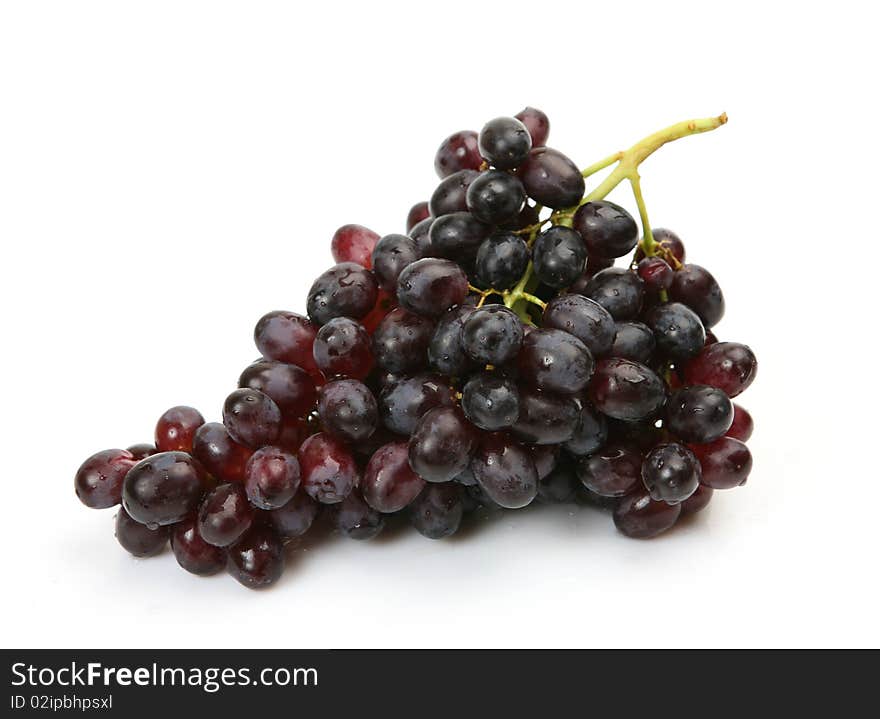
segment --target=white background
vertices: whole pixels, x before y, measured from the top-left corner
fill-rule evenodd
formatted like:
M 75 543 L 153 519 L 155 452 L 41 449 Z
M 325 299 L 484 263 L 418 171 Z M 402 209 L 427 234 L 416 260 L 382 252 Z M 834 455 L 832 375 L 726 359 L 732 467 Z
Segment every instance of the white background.
M 867 3 L 578 3 L 462 2 L 389 4 L 174 2 L 5 2 L 0 11 L 0 243 L 2 247 L 2 571 L 0 642 L 7 646 L 403 646 L 878 645 L 878 570 L 880 483 L 877 454 L 876 281 L 877 48 Z M 761 361 L 757 382 L 741 400 L 756 417 L 755 467 L 747 487 L 720 494 L 698 519 L 653 542 L 633 541 L 616 534 L 608 516 L 587 508 L 543 508 L 508 514 L 450 542 L 431 542 L 408 530 L 370 544 L 330 539 L 295 554 L 280 585 L 264 593 L 249 592 L 224 575 L 202 581 L 179 570 L 170 554 L 143 562 L 129 558 L 113 540 L 113 511 L 88 511 L 73 496 L 72 477 L 81 460 L 98 449 L 150 440 L 156 416 L 173 404 L 193 404 L 213 421 L 242 368 L 257 355 L 250 336 L 256 320 L 269 309 L 303 310 L 310 281 L 331 264 L 328 242 L 337 225 L 357 221 L 384 233 L 401 231 L 407 208 L 433 190 L 433 152 L 442 137 L 530 104 L 545 109 L 552 121 L 551 142 L 584 166 L 675 120 L 729 112 L 727 127 L 665 148 L 643 166 L 643 187 L 654 225 L 674 227 L 686 241 L 690 259 L 711 268 L 723 286 L 729 306 L 718 335 L 751 344 Z M 628 193 L 613 196 L 634 210 Z

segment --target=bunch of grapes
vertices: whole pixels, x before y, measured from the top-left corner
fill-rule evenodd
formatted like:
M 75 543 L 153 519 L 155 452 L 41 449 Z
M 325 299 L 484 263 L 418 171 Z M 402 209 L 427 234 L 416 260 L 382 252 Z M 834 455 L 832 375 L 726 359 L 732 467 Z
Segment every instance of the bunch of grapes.
M 677 124 L 582 171 L 568 157 L 546 145 L 550 125 L 544 112 L 529 107 L 516 116 L 493 119 L 479 132 L 458 132 L 443 140 L 434 163 L 441 180 L 430 199 L 410 209 L 404 234 L 379 235 L 360 225 L 345 225 L 332 238 L 334 265 L 315 280 L 307 295 L 307 314 L 273 310 L 260 319 L 253 333 L 261 358 L 246 368 L 223 405 L 222 422 L 207 422 L 193 407 L 173 407 L 158 419 L 154 443 L 98 452 L 83 463 L 75 477 L 76 495 L 90 508 L 121 506 L 116 517 L 116 538 L 133 556 L 154 556 L 169 543 L 180 566 L 202 576 L 226 570 L 248 588 L 272 584 L 282 575 L 284 542 L 305 534 L 319 517 L 353 539 L 368 539 L 380 532 L 389 515 L 403 515 L 428 539 L 449 537 L 476 511 L 516 510 L 534 503 L 584 501 L 612 510 L 615 526 L 628 537 L 653 538 L 709 504 L 715 490 L 743 485 L 753 463 L 746 443 L 753 429 L 750 414 L 733 401 L 756 377 L 756 358 L 747 345 L 719 341 L 712 330 L 725 313 L 722 291 L 709 270 L 687 262 L 683 241 L 672 231 L 649 228 L 636 167 L 668 140 L 719 127 L 726 116 Z M 603 197 L 624 179 L 632 184 L 642 223 Z M 588 194 L 586 179 L 617 162 L 616 168 Z

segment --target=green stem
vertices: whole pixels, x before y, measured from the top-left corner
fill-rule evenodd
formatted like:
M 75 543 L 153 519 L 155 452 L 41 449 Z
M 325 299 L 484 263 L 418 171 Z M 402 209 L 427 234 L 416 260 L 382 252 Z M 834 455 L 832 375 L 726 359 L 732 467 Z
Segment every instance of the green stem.
M 581 173 L 584 178 L 587 178 L 599 171 L 622 159 L 623 152 L 617 152 L 595 163 L 584 169 Z

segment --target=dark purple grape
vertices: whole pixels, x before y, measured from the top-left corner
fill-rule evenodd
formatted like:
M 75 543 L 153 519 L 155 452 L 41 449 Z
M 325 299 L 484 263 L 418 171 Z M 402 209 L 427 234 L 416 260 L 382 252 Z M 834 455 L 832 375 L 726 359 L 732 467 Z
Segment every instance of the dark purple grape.
M 490 224 L 498 224 L 509 221 L 519 213 L 526 199 L 525 191 L 520 180 L 510 173 L 498 170 L 491 170 L 479 174 L 469 185 L 466 194 L 466 209 L 480 221 Z
M 606 354 L 612 357 L 622 358 L 645 364 L 649 362 L 654 352 L 656 345 L 654 334 L 648 326 L 639 322 L 620 322 L 615 325 L 614 339 L 610 348 Z
M 252 450 L 234 441 L 223 424 L 219 423 L 206 423 L 200 427 L 195 436 L 194 441 L 193 455 L 211 475 L 222 481 L 231 482 L 244 480 L 246 464 L 252 454 Z
M 282 538 L 295 538 L 307 533 L 318 513 L 320 505 L 304 491 L 299 491 L 282 507 L 267 512 L 267 517 L 272 525 Z
M 475 368 L 475 362 L 464 352 L 461 341 L 461 330 L 466 320 L 475 308 L 465 305 L 460 305 L 449 310 L 439 318 L 433 335 L 428 346 L 428 358 L 431 368 L 449 377 L 459 377 L 467 374 Z
M 318 328 L 305 317 L 292 312 L 274 311 L 263 316 L 256 325 L 254 335 L 256 345 L 263 357 L 285 363 L 296 365 L 312 374 L 316 369 L 313 356 L 313 344 Z
M 140 443 L 129 446 L 126 451 L 130 453 L 135 461 L 139 461 L 147 457 L 155 454 L 159 451 L 155 445 L 151 443 Z
M 393 513 L 401 510 L 410 505 L 423 489 L 425 482 L 410 466 L 408 455 L 408 445 L 406 441 L 396 441 L 378 448 L 367 465 L 360 487 L 363 499 L 374 509 L 383 513 Z
M 536 224 L 539 222 L 539 212 L 536 206 L 526 202 L 520 211 L 516 216 L 498 226 L 500 230 L 509 231 L 521 230 Z
M 541 477 L 539 472 L 538 498 L 545 503 L 567 503 L 573 501 L 577 494 L 580 484 L 573 461 L 563 453 L 554 467 L 546 476 Z
M 372 252 L 379 238 L 378 234 L 359 224 L 348 224 L 337 229 L 331 240 L 331 251 L 334 261 L 338 263 L 349 262 L 355 263 L 370 270 Z
M 614 521 L 618 530 L 625 535 L 634 538 L 650 538 L 658 535 L 674 526 L 681 512 L 681 504 L 670 505 L 665 502 L 653 500 L 646 490 L 641 489 L 629 495 L 620 500 L 614 511 Z
M 523 340 L 523 328 L 521 320 L 513 311 L 501 305 L 491 305 L 476 309 L 465 319 L 461 332 L 461 347 L 471 359 L 481 364 L 502 365 L 516 357 Z
M 751 470 L 752 464 L 751 454 L 747 446 L 742 442 L 731 437 L 722 437 L 710 443 L 690 446 L 700 463 L 702 474 L 701 483 L 714 489 L 730 489 L 741 485 L 745 483 Z
M 278 447 L 263 447 L 255 452 L 247 464 L 246 471 L 245 490 L 249 500 L 255 506 L 264 510 L 278 509 L 288 503 L 295 494 L 300 485 L 301 475 L 299 463 L 295 455 Z
M 587 251 L 579 234 L 573 229 L 556 224 L 538 235 L 533 250 L 534 273 L 537 278 L 546 285 L 558 289 L 569 285 L 576 281 L 584 269 L 587 257 Z
M 155 443 L 158 451 L 179 451 L 191 453 L 194 436 L 198 428 L 205 423 L 203 416 L 196 409 L 186 406 L 176 406 L 166 410 L 158 420 L 155 430 Z
M 407 234 L 414 242 L 420 257 L 422 258 L 434 256 L 434 252 L 430 237 L 430 229 L 435 219 L 432 217 L 428 217 L 415 225 Z
M 729 429 L 733 420 L 733 405 L 723 390 L 705 385 L 693 385 L 676 390 L 669 398 L 666 406 L 664 427 L 685 442 L 700 444 L 711 442 L 723 436 Z
M 608 423 L 604 416 L 596 411 L 586 402 L 582 400 L 579 412 L 579 420 L 575 433 L 564 445 L 565 449 L 571 454 L 579 457 L 591 454 L 602 448 L 608 440 Z
M 562 454 L 559 447 L 550 445 L 533 445 L 528 447 L 531 456 L 537 470 L 539 479 L 545 478 L 556 466 L 559 461 Z
M 705 331 L 699 317 L 688 306 L 675 302 L 659 304 L 647 313 L 645 321 L 652 331 L 656 341 L 656 348 L 663 357 L 678 362 L 686 360 L 700 353 L 705 343 Z
M 664 290 L 668 290 L 671 286 L 674 274 L 672 269 L 667 262 L 658 256 L 644 258 L 638 263 L 637 272 L 639 276 L 645 284 L 646 291 L 655 295 Z
M 355 443 L 366 439 L 374 432 L 378 424 L 378 410 L 376 401 L 368 387 L 358 380 L 336 380 L 326 384 L 320 391 L 318 407 L 318 415 L 325 430 L 346 441 Z
M 169 527 L 161 526 L 154 529 L 134 520 L 124 509 L 120 508 L 115 519 L 115 536 L 120 545 L 128 552 L 136 557 L 146 557 L 153 556 L 161 552 L 167 544 L 169 536 Z
M 376 303 L 378 291 L 378 285 L 372 272 L 357 264 L 350 262 L 345 262 L 336 265 L 320 275 L 309 290 L 307 304 L 308 315 L 312 322 L 319 326 L 334 318 L 343 316 L 355 319 L 363 318 L 372 310 Z
M 267 587 L 280 579 L 284 566 L 282 541 L 271 527 L 256 525 L 228 550 L 227 572 L 248 589 L 257 589 Z
M 477 254 L 475 269 L 477 282 L 483 287 L 503 291 L 511 288 L 519 281 L 526 269 L 530 258 L 530 252 L 525 239 L 509 232 L 492 235 L 481 244 Z
M 578 209 L 573 218 L 573 227 L 580 235 L 590 255 L 607 258 L 622 257 L 634 249 L 638 241 L 638 228 L 634 219 L 624 208 L 608 201 L 596 201 L 586 203 Z
M 438 484 L 430 484 L 426 486 L 410 506 L 409 517 L 412 525 L 422 535 L 430 539 L 441 539 L 455 534 L 461 523 L 464 512 L 464 490 L 458 483 L 450 482 Z
M 493 167 L 502 170 L 507 170 L 515 168 L 524 162 L 528 156 L 531 149 L 531 137 L 525 125 L 514 117 L 498 117 L 488 122 L 481 131 L 478 138 L 478 145 L 481 156 L 487 160 Z
M 451 135 L 444 140 L 437 151 L 434 162 L 434 167 L 438 176 L 443 178 L 463 169 L 478 170 L 483 162 L 478 146 L 478 137 L 475 131 L 460 131 Z
M 544 327 L 553 328 L 566 332 L 578 338 L 590 351 L 594 358 L 606 354 L 611 348 L 615 334 L 615 322 L 606 309 L 594 301 L 579 294 L 562 294 L 550 301 L 544 310 L 542 323 Z
M 538 328 L 529 332 L 523 340 L 518 357 L 519 377 L 539 389 L 560 394 L 575 394 L 584 390 L 587 386 L 594 367 L 593 357 L 583 342 L 574 336 L 561 330 L 549 328 Z
M 669 291 L 670 299 L 685 304 L 698 314 L 706 328 L 710 328 L 718 323 L 723 316 L 725 308 L 725 303 L 721 289 L 714 277 L 703 267 L 693 264 L 687 264 L 674 273 L 673 281 Z
M 619 358 L 611 358 L 598 361 L 589 388 L 590 399 L 596 409 L 608 416 L 618 420 L 635 421 L 653 417 L 663 406 L 666 399 L 665 384 L 659 376 L 646 366 L 632 361 Z
M 321 327 L 314 341 L 313 352 L 315 362 L 325 378 L 346 377 L 362 380 L 366 378 L 373 369 L 374 363 L 370 336 L 361 324 L 348 318 L 334 318 Z
M 466 197 L 470 185 L 482 174 L 473 170 L 461 170 L 450 175 L 441 181 L 432 194 L 429 204 L 430 215 L 435 218 L 454 213 L 464 212 L 468 210 Z
M 519 415 L 519 395 L 516 385 L 510 380 L 497 373 L 484 372 L 471 377 L 465 385 L 462 391 L 461 406 L 467 418 L 479 428 L 490 431 L 495 431 L 509 427 L 515 423 Z
M 545 113 L 538 109 L 528 106 L 514 116 L 526 126 L 531 138 L 531 143 L 533 148 L 543 147 L 546 143 L 550 129 L 549 119 Z
M 483 437 L 470 464 L 470 468 L 482 490 L 495 502 L 504 508 L 513 509 L 521 508 L 531 503 L 538 494 L 538 473 L 529 452 L 504 433 L 494 433 Z
M 237 541 L 251 526 L 255 516 L 255 512 L 241 483 L 221 484 L 204 497 L 198 512 L 198 531 L 202 538 L 210 544 L 220 547 L 227 547 Z
M 520 408 L 519 417 L 512 429 L 513 434 L 523 442 L 540 445 L 550 445 L 561 444 L 573 438 L 579 423 L 579 405 L 574 399 L 520 387 Z
M 755 378 L 757 370 L 757 360 L 749 346 L 733 342 L 719 342 L 705 348 L 684 367 L 684 379 L 690 384 L 704 384 L 716 387 L 722 390 L 731 398 L 736 397 L 748 388 Z
M 610 267 L 595 274 L 583 290 L 583 294 L 599 303 L 612 315 L 616 321 L 624 321 L 636 318 L 641 309 L 644 297 L 644 283 L 634 272 L 623 268 Z
M 244 370 L 239 379 L 239 387 L 256 390 L 271 398 L 285 417 L 300 418 L 314 410 L 316 399 L 315 382 L 306 371 L 297 366 L 269 360 L 260 360 L 250 365 Z
M 558 151 L 547 147 L 534 148 L 519 169 L 518 173 L 528 196 L 543 206 L 558 210 L 576 206 L 583 196 L 585 189 L 585 182 L 580 170 L 569 158 Z
M 701 481 L 701 468 L 696 456 L 686 447 L 679 444 L 671 443 L 657 446 L 650 451 L 645 458 L 641 470 L 642 480 L 652 499 L 673 504 L 683 502 L 695 492 Z
M 751 436 L 754 428 L 754 422 L 750 413 L 741 406 L 733 402 L 734 416 L 733 421 L 730 428 L 725 435 L 746 443 Z
M 453 401 L 448 382 L 438 375 L 429 373 L 421 373 L 408 377 L 404 377 L 398 382 L 384 389 L 379 398 L 379 410 L 382 421 L 386 428 L 398 434 L 411 435 L 421 417 L 430 410 L 439 407 L 452 407 Z
M 468 283 L 466 275 L 460 266 L 448 260 L 435 258 L 425 258 L 406 267 L 399 276 L 397 290 L 398 301 L 404 309 L 422 316 L 436 318 L 448 309 L 463 302 L 468 292 Z
M 434 332 L 434 322 L 430 319 L 397 307 L 386 315 L 372 335 L 372 352 L 378 365 L 387 372 L 401 373 L 410 372 L 421 369 L 427 364 L 427 349 Z
M 323 504 L 332 504 L 340 502 L 353 490 L 359 479 L 357 466 L 351 453 L 342 441 L 326 433 L 317 433 L 306 439 L 300 448 L 299 455 L 303 489 L 314 499 Z
M 492 233 L 492 226 L 482 222 L 468 212 L 455 212 L 436 219 L 432 222 L 429 232 L 429 238 L 432 256 L 443 258 L 466 264 L 473 263 L 481 243 Z
M 437 407 L 424 414 L 419 421 L 409 441 L 409 459 L 412 469 L 423 479 L 430 482 L 445 482 L 454 479 L 468 464 L 473 453 L 476 439 L 474 430 L 457 407 Z
M 383 515 L 368 505 L 361 496 L 359 491 L 356 489 L 347 496 L 345 500 L 333 508 L 333 518 L 336 529 L 349 538 L 357 540 L 370 540 L 380 533 L 384 526 L 384 519 Z
M 419 223 L 431 216 L 428 202 L 423 201 L 415 204 L 410 209 L 407 216 L 406 225 L 407 234 Z
M 181 452 L 165 452 L 156 454 L 138 462 L 125 476 L 122 495 L 123 505 L 130 516 L 137 521 L 152 527 L 169 525 L 181 520 L 197 507 L 208 484 L 203 469 L 191 456 Z
M 681 510 L 681 516 L 690 515 L 703 510 L 708 506 L 714 493 L 714 489 L 701 484 L 691 496 L 680 504 Z
M 137 462 L 131 451 L 120 449 L 109 449 L 97 453 L 88 458 L 79 468 L 75 476 L 74 484 L 76 496 L 88 507 L 98 509 L 108 508 L 119 504 L 122 500 L 123 483 L 127 473 Z
M 226 566 L 227 558 L 225 549 L 208 544 L 198 533 L 197 518 L 192 515 L 171 527 L 171 545 L 172 551 L 179 565 L 188 572 L 201 576 L 208 576 L 218 573 Z
M 577 464 L 578 476 L 584 487 L 598 495 L 606 497 L 622 497 L 640 486 L 643 456 L 634 446 L 620 444 L 613 444 L 605 447 L 594 454 L 583 458 Z
M 654 228 L 652 231 L 653 239 L 661 248 L 658 254 L 662 257 L 671 259 L 670 264 L 677 266 L 684 263 L 686 254 L 684 245 L 679 236 L 670 230 L 662 228 Z M 645 256 L 640 246 L 635 255 L 635 261 L 639 263 Z
M 568 288 L 568 292 L 577 294 L 586 295 L 586 289 L 590 281 L 597 273 L 614 265 L 615 260 L 588 256 L 587 262 L 584 271 L 572 285 Z
M 396 292 L 399 274 L 408 266 L 420 258 L 420 253 L 414 240 L 405 235 L 391 234 L 382 238 L 376 246 L 373 253 L 373 267 L 379 286 L 383 289 L 392 293 Z
M 255 389 L 246 388 L 236 390 L 227 397 L 223 410 L 223 422 L 233 440 L 248 447 L 253 448 L 271 444 L 276 440 L 280 433 L 282 417 L 280 408 L 269 396 Z

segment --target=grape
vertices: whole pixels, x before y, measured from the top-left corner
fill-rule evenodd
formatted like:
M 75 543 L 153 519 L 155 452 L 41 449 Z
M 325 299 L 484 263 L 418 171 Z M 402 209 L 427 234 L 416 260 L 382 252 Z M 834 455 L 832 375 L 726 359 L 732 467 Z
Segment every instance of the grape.
M 705 385 L 693 385 L 676 390 L 670 397 L 666 407 L 665 426 L 668 430 L 686 442 L 701 444 L 711 442 L 723 436 L 731 426 L 733 419 L 733 407 L 728 397 L 719 389 Z
M 525 191 L 519 179 L 509 173 L 498 170 L 491 170 L 479 174 L 469 185 L 466 192 L 466 207 L 478 220 L 490 224 L 499 224 L 510 220 L 518 214 L 526 199 Z
M 605 308 L 594 301 L 578 294 L 562 294 L 550 301 L 544 310 L 542 323 L 544 327 L 560 330 L 577 337 L 589 350 L 591 354 L 596 357 L 608 353 L 614 340 L 616 328 L 614 320 Z
M 520 389 L 520 408 L 519 417 L 512 429 L 513 434 L 522 441 L 538 445 L 561 444 L 573 438 L 579 423 L 579 405 L 571 398 L 533 390 Z
M 557 289 L 572 284 L 581 274 L 585 265 L 587 254 L 583 241 L 577 232 L 567 227 L 556 225 L 537 235 L 533 250 L 534 273 L 539 280 L 549 286 Z
M 453 535 L 459 528 L 464 513 L 463 488 L 454 482 L 439 484 L 431 484 L 426 486 L 410 506 L 409 516 L 411 524 L 421 534 L 430 539 L 440 539 Z
M 519 169 L 518 173 L 528 196 L 541 205 L 557 210 L 576 206 L 583 196 L 585 189 L 585 182 L 578 167 L 566 156 L 556 150 L 544 146 L 532 150 L 528 157 Z
M 320 505 L 303 491 L 298 491 L 288 502 L 279 508 L 268 511 L 267 516 L 271 524 L 281 537 L 288 538 L 294 538 L 305 534 L 311 526 L 318 513 Z
M 554 468 L 545 476 L 541 477 L 539 471 L 538 498 L 545 503 L 566 503 L 574 500 L 578 490 L 579 482 L 573 462 L 568 456 L 563 455 Z
M 515 115 L 515 118 L 521 121 L 527 129 L 531 138 L 531 144 L 533 148 L 542 147 L 546 144 L 547 139 L 549 135 L 550 125 L 549 120 L 546 114 L 540 110 L 532 107 L 527 107 Z
M 372 268 L 372 257 L 373 249 L 379 240 L 379 235 L 371 230 L 361 225 L 353 224 L 347 224 L 336 230 L 331 241 L 331 251 L 334 261 L 338 263 L 355 263 L 367 269 Z
M 520 230 L 535 224 L 539 223 L 539 212 L 536 206 L 525 202 L 519 212 L 512 218 L 498 225 L 500 230 L 511 231 Z
M 754 427 L 754 423 L 750 413 L 741 406 L 733 402 L 734 416 L 733 421 L 730 428 L 727 433 L 726 436 L 745 442 L 751 437 Z
M 706 331 L 706 339 L 705 346 L 709 346 L 713 344 L 717 344 L 719 341 L 717 337 L 712 330 L 708 329 Z
M 349 377 L 354 379 L 363 380 L 369 375 L 374 366 L 374 360 L 370 337 L 365 328 L 357 322 L 348 318 L 334 318 L 320 328 L 314 341 L 313 352 L 315 363 L 325 377 L 329 379 L 335 377 Z
M 169 527 L 161 526 L 154 529 L 132 519 L 124 509 L 120 508 L 115 519 L 115 536 L 120 545 L 128 552 L 136 557 L 146 557 L 153 556 L 161 552 L 167 544 L 169 536 Z
M 519 280 L 527 268 L 530 257 L 530 252 L 526 241 L 521 237 L 508 232 L 493 235 L 481 243 L 477 253 L 475 269 L 477 282 L 484 287 L 502 291 L 512 288 Z
M 432 222 L 429 232 L 430 251 L 433 256 L 453 260 L 460 263 L 469 264 L 474 261 L 480 245 L 492 233 L 492 226 L 482 222 L 468 212 L 455 212 L 436 219 Z
M 656 341 L 653 333 L 647 325 L 639 322 L 618 322 L 615 326 L 614 340 L 607 354 L 613 357 L 623 358 L 644 364 L 650 361 L 656 346 Z
M 386 371 L 398 373 L 409 372 L 420 369 L 425 366 L 427 359 L 427 348 L 434 332 L 434 322 L 430 319 L 397 307 L 385 317 L 374 332 L 372 340 L 372 351 L 378 365 Z
M 423 201 L 415 204 L 410 209 L 407 216 L 406 225 L 407 234 L 418 224 L 431 216 L 428 202 Z
M 380 289 L 377 295 L 377 301 L 373 308 L 365 317 L 361 318 L 360 323 L 368 335 L 372 335 L 381 322 L 391 311 L 397 307 L 396 296 L 396 292 L 390 293 Z
M 416 225 L 408 231 L 408 236 L 415 242 L 419 257 L 431 257 L 435 255 L 430 238 L 430 229 L 434 222 L 435 218 L 429 217 L 416 224 Z
M 314 381 L 306 371 L 297 366 L 269 360 L 260 360 L 245 368 L 239 379 L 239 388 L 257 390 L 272 400 L 285 417 L 295 418 L 304 416 L 314 409 L 316 394 Z
M 148 443 L 139 443 L 128 447 L 126 451 L 130 453 L 135 461 L 139 461 L 158 452 L 158 450 L 154 444 Z
M 527 506 L 538 494 L 538 476 L 537 471 L 528 451 L 503 433 L 493 433 L 483 438 L 469 466 L 482 490 L 494 501 L 502 507 L 515 509 Z
M 522 347 L 518 356 L 518 367 L 521 378 L 540 389 L 560 394 L 577 394 L 587 387 L 595 362 L 590 352 L 582 342 L 574 336 L 561 330 L 549 328 L 539 328 L 531 331 L 522 341 Z
M 634 219 L 623 207 L 607 201 L 596 201 L 586 203 L 578 209 L 573 218 L 573 227 L 580 235 L 590 255 L 607 258 L 621 257 L 629 253 L 638 243 L 638 228 Z
M 358 442 L 368 438 L 375 430 L 378 423 L 378 408 L 374 396 L 364 384 L 357 380 L 344 379 L 331 381 L 323 387 L 319 396 L 318 415 L 325 430 L 345 441 Z
M 713 489 L 702 484 L 700 484 L 692 495 L 681 503 L 681 516 L 693 514 L 703 510 L 707 507 L 711 500 L 714 493 Z
M 205 468 L 211 475 L 222 481 L 231 482 L 244 480 L 246 464 L 252 454 L 251 450 L 232 439 L 224 425 L 220 423 L 206 423 L 199 428 L 194 438 L 193 455 Z
M 464 352 L 461 342 L 461 331 L 465 321 L 475 309 L 473 307 L 462 305 L 449 309 L 439 318 L 433 335 L 428 346 L 428 359 L 431 367 L 442 374 L 452 377 L 462 376 L 470 372 L 474 367 L 474 361 Z
M 657 294 L 663 290 L 668 290 L 671 286 L 674 274 L 672 269 L 663 259 L 657 256 L 643 258 L 638 264 L 637 272 L 639 276 L 645 284 L 646 291 L 650 293 Z
M 236 390 L 227 397 L 223 409 L 223 422 L 233 440 L 250 448 L 256 448 L 274 443 L 280 433 L 282 416 L 280 408 L 269 396 L 255 389 L 246 388 Z
M 391 386 L 384 388 L 379 399 L 379 409 L 383 424 L 391 431 L 403 435 L 411 435 L 421 417 L 428 411 L 437 407 L 451 407 L 453 403 L 449 386 L 440 375 L 426 373 L 421 373 L 403 379 Z
M 461 267 L 448 260 L 435 258 L 427 258 L 418 261 L 405 268 L 399 276 L 397 293 L 400 304 L 406 310 L 425 317 L 437 317 L 451 307 L 464 301 L 468 291 L 467 277 Z
M 461 347 L 471 359 L 481 364 L 503 365 L 517 356 L 523 341 L 523 326 L 518 316 L 511 310 L 501 305 L 492 305 L 479 308 L 473 311 L 464 322 L 461 331 Z
M 539 480 L 544 479 L 555 469 L 563 454 L 557 446 L 547 445 L 533 445 L 528 447 L 530 455 L 535 465 Z
M 411 504 L 425 486 L 424 480 L 412 470 L 409 464 L 407 441 L 395 441 L 378 448 L 367 465 L 360 487 L 363 498 L 370 507 L 382 513 L 391 513 L 399 511 Z
M 572 293 L 585 295 L 587 286 L 592 278 L 599 272 L 614 266 L 614 260 L 592 256 L 588 256 L 587 262 L 584 271 L 572 285 L 568 288 L 568 292 Z
M 425 413 L 419 420 L 409 442 L 409 459 L 412 469 L 423 479 L 430 482 L 443 482 L 451 480 L 467 466 L 475 447 L 475 432 L 466 420 L 460 409 L 453 407 L 437 407 Z
M 76 473 L 74 483 L 76 495 L 82 503 L 91 508 L 100 509 L 111 507 L 121 503 L 123 483 L 126 475 L 137 462 L 131 451 L 119 449 L 109 449 L 97 453 L 88 458 L 80 467 Z
M 679 444 L 670 443 L 659 445 L 651 450 L 645 458 L 641 470 L 642 480 L 652 499 L 673 504 L 682 502 L 692 495 L 700 485 L 701 473 L 700 465 L 696 457 L 689 449 Z
M 267 587 L 280 579 L 283 571 L 283 544 L 275 531 L 265 526 L 255 526 L 241 538 L 239 542 L 228 550 L 227 572 L 247 588 L 256 589 Z
M 739 440 L 729 437 L 722 437 L 708 444 L 693 445 L 691 448 L 698 459 L 702 470 L 701 483 L 714 489 L 727 489 L 736 487 L 745 483 L 751 470 L 752 464 L 751 454 L 747 446 Z
M 639 486 L 641 481 L 642 455 L 635 447 L 623 444 L 612 444 L 601 449 L 593 455 L 581 458 L 577 465 L 577 474 L 584 487 L 594 493 L 604 497 L 621 497 L 631 492 Z
M 699 315 L 705 327 L 709 328 L 717 324 L 724 314 L 725 304 L 721 289 L 714 277 L 705 269 L 699 265 L 687 264 L 674 273 L 673 281 L 669 291 L 670 299 L 687 305 Z
M 396 292 L 399 274 L 408 266 L 420 258 L 416 242 L 406 235 L 392 234 L 382 238 L 376 246 L 373 255 L 373 262 L 374 272 L 380 287 L 389 292 Z
M 705 331 L 699 317 L 688 307 L 679 303 L 673 302 L 661 304 L 649 311 L 646 317 L 646 323 L 651 329 L 655 337 L 657 350 L 665 357 L 674 361 L 686 360 L 698 354 L 703 347 L 705 340 Z
M 633 320 L 638 314 L 641 308 L 644 296 L 644 283 L 636 274 L 626 269 L 611 267 L 600 271 L 591 278 L 584 289 L 583 294 L 602 305 L 612 316 L 617 321 Z
M 732 399 L 747 389 L 755 378 L 757 370 L 757 361 L 755 355 L 748 346 L 732 342 L 719 342 L 705 348 L 684 367 L 684 377 L 689 384 L 704 384 L 720 388 Z
M 156 454 L 138 462 L 125 476 L 122 495 L 123 507 L 134 520 L 152 527 L 169 525 L 179 521 L 196 508 L 208 484 L 203 469 L 187 454 L 180 452 L 166 452 Z
M 296 456 L 278 447 L 263 447 L 253 454 L 246 467 L 245 490 L 248 498 L 253 505 L 264 510 L 278 509 L 288 503 L 295 494 L 300 484 L 301 474 L 299 463 Z
M 251 526 L 255 516 L 255 512 L 241 483 L 220 484 L 204 498 L 198 512 L 198 532 L 203 539 L 210 544 L 219 547 L 227 547 L 237 541 Z
M 367 540 L 371 539 L 380 533 L 384 526 L 384 518 L 381 513 L 370 507 L 363 499 L 358 490 L 353 490 L 344 501 L 334 507 L 334 525 L 342 533 L 349 538 L 359 540 Z
M 317 433 L 306 439 L 300 448 L 299 455 L 302 481 L 301 485 L 307 494 L 322 504 L 332 504 L 340 502 L 351 492 L 358 482 L 358 473 L 355 461 L 345 444 L 340 440 L 327 433 Z
M 307 304 L 308 315 L 312 322 L 319 326 L 324 324 L 335 317 L 345 316 L 354 319 L 360 319 L 369 313 L 376 303 L 378 286 L 374 275 L 363 267 L 351 262 L 345 262 L 336 265 L 322 274 L 313 284 L 309 290 Z
M 581 402 L 578 425 L 574 434 L 564 445 L 565 449 L 571 454 L 579 457 L 591 454 L 602 448 L 608 440 L 608 423 L 604 416 L 597 412 L 586 402 Z
M 485 372 L 471 377 L 463 388 L 461 406 L 466 416 L 473 424 L 482 429 L 492 431 L 509 427 L 515 423 L 519 414 L 519 397 L 517 389 L 513 382 L 495 373 Z
M 191 452 L 195 432 L 205 421 L 203 417 L 196 409 L 186 406 L 176 406 L 166 410 L 158 420 L 155 431 L 155 441 L 158 451 L 174 451 Z
M 218 573 L 226 566 L 227 557 L 224 549 L 207 543 L 198 533 L 197 518 L 192 515 L 171 527 L 171 545 L 172 551 L 179 565 L 188 572 L 201 576 L 208 576 Z
M 616 419 L 630 421 L 646 419 L 654 416 L 664 405 L 666 398 L 664 382 L 648 367 L 639 363 L 619 358 L 611 358 L 598 361 L 589 388 L 590 399 L 596 409 L 608 416 Z
M 435 171 L 439 177 L 444 178 L 462 169 L 478 170 L 483 162 L 478 146 L 478 137 L 475 131 L 460 131 L 451 135 L 444 140 L 437 151 L 434 162 Z
M 531 146 L 531 138 L 528 130 L 524 124 L 515 118 L 507 117 L 498 117 L 488 122 L 481 131 L 478 137 L 478 145 L 481 156 L 497 169 L 504 170 L 512 169 L 520 165 L 528 156 Z
M 316 370 L 313 355 L 313 343 L 318 329 L 307 318 L 292 312 L 275 311 L 264 315 L 257 324 L 254 333 L 256 346 L 264 357 L 281 362 L 296 365 L 311 373 Z
M 654 240 L 661 248 L 660 256 L 669 257 L 674 258 L 673 265 L 684 263 L 686 254 L 684 245 L 679 236 L 670 230 L 661 228 L 653 228 L 652 235 Z M 635 261 L 639 263 L 645 256 L 640 246 L 635 255 Z
M 665 502 L 653 500 L 646 490 L 639 490 L 620 500 L 613 514 L 615 524 L 618 530 L 625 535 L 634 538 L 650 538 L 658 535 L 674 526 L 681 512 L 681 504 L 670 505 Z
M 461 170 L 447 177 L 441 181 L 433 193 L 429 202 L 430 215 L 435 218 L 454 213 L 467 212 L 468 206 L 466 197 L 470 185 L 480 176 L 479 172 L 472 170 Z

